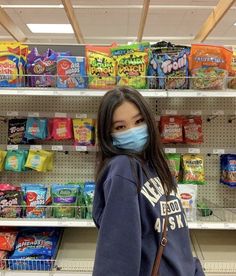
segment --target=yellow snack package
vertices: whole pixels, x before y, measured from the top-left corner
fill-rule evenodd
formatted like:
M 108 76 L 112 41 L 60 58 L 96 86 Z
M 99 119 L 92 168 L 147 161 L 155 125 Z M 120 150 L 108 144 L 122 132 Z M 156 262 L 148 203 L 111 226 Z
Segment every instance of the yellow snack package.
M 73 125 L 74 135 L 75 145 L 84 146 L 90 146 L 95 144 L 95 120 L 93 119 L 86 118 L 82 118 L 80 119 L 73 119 Z
M 121 86 L 130 86 L 137 89 L 143 89 L 147 87 L 146 77 L 147 73 L 148 63 L 148 53 L 146 52 L 140 52 L 136 52 L 130 53 L 123 55 L 117 57 L 117 59 L 118 73 L 117 71 L 118 80 L 117 84 Z
M 183 183 L 186 184 L 205 184 L 205 180 L 204 163 L 204 159 L 202 155 L 194 154 L 184 154 L 182 158 L 183 166 Z
M 30 150 L 26 162 L 25 167 L 27 167 L 40 172 L 45 172 L 49 170 L 52 170 L 52 156 L 53 154 L 47 151 L 41 150 Z
M 0 150 L 0 171 L 2 171 L 4 167 L 5 158 L 7 153 L 8 152 Z

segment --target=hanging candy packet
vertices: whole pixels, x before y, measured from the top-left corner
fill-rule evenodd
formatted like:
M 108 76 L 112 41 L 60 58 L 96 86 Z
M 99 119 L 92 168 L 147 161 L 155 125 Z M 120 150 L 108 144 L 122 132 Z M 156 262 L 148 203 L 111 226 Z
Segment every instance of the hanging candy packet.
M 26 128 L 26 123 L 27 119 L 9 119 L 8 122 L 8 144 L 25 144 L 27 143 L 27 139 L 24 136 Z
M 187 117 L 183 119 L 184 140 L 185 143 L 190 144 L 199 144 L 203 143 L 203 142 L 202 121 L 201 116 L 195 116 L 191 117 Z
M 236 155 L 234 154 L 224 154 L 220 156 L 220 183 L 227 185 L 231 187 L 236 187 Z
M 177 184 L 178 183 L 178 179 L 180 171 L 180 167 L 181 155 L 177 153 L 171 153 L 167 154 L 167 159 L 169 162 L 169 167 L 172 175 L 176 180 Z
M 26 124 L 26 128 L 25 137 L 28 139 L 26 140 L 37 139 L 46 139 L 47 135 L 47 119 L 45 119 L 29 117 L 27 120 Z
M 183 183 L 186 184 L 205 184 L 205 179 L 204 164 L 204 160 L 202 155 L 194 154 L 184 154 L 182 157 L 183 177 Z
M 58 140 L 65 140 L 72 139 L 73 135 L 72 130 L 72 122 L 71 118 L 54 118 L 53 120 L 52 135 L 53 139 Z
M 87 119 L 73 119 L 73 123 L 74 137 L 75 145 L 86 146 L 90 146 L 95 144 L 95 120 L 86 118 Z
M 164 143 L 182 143 L 183 141 L 183 117 L 181 116 L 161 116 L 160 123 L 160 129 L 161 141 Z
M 52 166 L 53 166 L 52 162 L 53 158 L 52 160 L 53 153 L 51 152 L 46 151 L 42 150 L 30 150 L 28 156 L 27 161 L 26 159 L 25 167 L 30 168 L 39 172 L 45 172 L 49 170 L 52 170 Z
M 28 153 L 28 151 L 22 150 L 9 150 L 7 153 L 5 163 L 5 170 L 9 171 L 20 172 L 25 170 L 25 163 Z
M 6 159 L 7 152 L 5 151 L 0 150 L 0 171 L 2 171 L 4 167 L 5 157 Z

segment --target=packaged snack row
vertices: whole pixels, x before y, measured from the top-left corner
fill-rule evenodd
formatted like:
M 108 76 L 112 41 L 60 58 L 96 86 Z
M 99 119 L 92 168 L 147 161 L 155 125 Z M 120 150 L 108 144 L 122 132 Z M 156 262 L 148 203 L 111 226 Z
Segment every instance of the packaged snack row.
M 215 45 L 195 44 L 191 45 L 191 47 L 183 45 L 175 45 L 169 42 L 162 41 L 152 45 L 148 42 L 135 43 L 128 45 L 118 45 L 114 43 L 108 46 L 101 46 L 89 45 L 85 46 L 85 56 L 71 56 L 69 51 L 65 52 L 57 52 L 51 49 L 47 49 L 44 53 L 39 53 L 37 48 L 29 49 L 28 45 L 23 45 L 19 43 L 0 43 L 0 50 L 1 58 L 0 65 L 0 71 L 1 77 L 0 86 L 11 87 L 25 86 L 34 87 L 82 88 L 101 89 L 109 89 L 115 86 L 129 86 L 139 89 L 222 89 L 226 87 L 226 79 L 229 75 L 227 86 L 230 88 L 235 88 L 235 49 Z
M 13 270 L 43 270 L 48 271 L 53 268 L 55 258 L 57 254 L 60 238 L 62 233 L 61 229 L 57 228 L 14 228 L 3 228 L 3 226 L 0 230 L 0 268 L 5 269 L 7 268 Z
M 203 143 L 203 142 L 202 120 L 201 116 L 161 116 L 159 126 L 161 138 L 162 143 L 176 143 L 195 144 L 199 144 Z
M 39 172 L 43 172 L 52 171 L 53 169 L 53 157 L 54 153 L 52 152 L 47 151 L 43 150 L 12 150 L 4 151 L 0 150 L 0 171 L 4 170 L 9 171 L 17 172 L 21 172 L 29 170 L 34 170 Z
M 8 144 L 25 144 L 29 143 L 32 144 L 36 140 L 54 140 L 56 141 L 73 139 L 75 145 L 85 146 L 94 145 L 95 143 L 95 120 L 87 118 L 76 119 L 66 118 L 41 118 L 27 117 L 29 118 L 9 119 L 8 124 Z
M 170 169 L 172 174 L 175 178 L 177 183 L 190 184 L 204 184 L 206 183 L 205 179 L 204 158 L 202 155 L 198 154 L 183 154 L 183 155 L 175 153 L 171 153 L 167 154 L 167 159 L 169 163 Z
M 0 217 L 5 218 L 18 218 L 22 217 L 31 219 L 34 218 L 67 218 L 88 219 L 92 219 L 92 208 L 95 186 L 94 182 L 89 182 L 75 184 L 53 184 L 49 186 L 43 184 L 23 183 L 19 186 L 15 186 L 10 184 L 0 184 Z

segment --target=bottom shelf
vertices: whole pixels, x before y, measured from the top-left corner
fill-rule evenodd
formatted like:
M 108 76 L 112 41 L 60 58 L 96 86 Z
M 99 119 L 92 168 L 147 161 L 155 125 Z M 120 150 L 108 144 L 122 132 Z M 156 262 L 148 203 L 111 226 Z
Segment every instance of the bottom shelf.
M 56 259 L 52 261 L 52 271 L 17 271 L 7 269 L 0 271 L 0 276 L 79 276 L 91 276 L 94 261 L 97 235 L 97 230 L 94 228 L 65 228 Z M 199 258 L 207 276 L 236 276 L 236 238 L 235 231 L 219 230 L 190 230 L 193 254 Z

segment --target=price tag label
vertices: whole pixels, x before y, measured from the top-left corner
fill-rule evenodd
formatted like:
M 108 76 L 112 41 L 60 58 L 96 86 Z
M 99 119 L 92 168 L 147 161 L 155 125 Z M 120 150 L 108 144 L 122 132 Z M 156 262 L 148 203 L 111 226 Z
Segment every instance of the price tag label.
M 199 154 L 200 152 L 200 148 L 188 148 L 188 153 L 193 154 Z
M 190 114 L 195 116 L 199 115 L 198 116 L 202 115 L 202 111 L 200 110 L 193 110 L 189 112 L 191 113 Z
M 67 113 L 60 113 L 56 112 L 54 116 L 58 118 L 66 118 L 67 117 Z
M 7 114 L 7 116 L 17 116 L 20 114 L 16 111 L 8 111 Z
M 87 147 L 85 146 L 76 146 L 76 151 L 87 151 Z
M 28 112 L 28 117 L 39 117 L 39 113 L 37 112 Z
M 87 118 L 87 114 L 82 114 L 78 113 L 77 115 L 76 113 L 76 118 Z
M 231 223 L 224 223 L 224 229 L 236 229 L 236 224 L 234 223 L 235 224 Z
M 7 150 L 18 150 L 19 146 L 17 145 L 7 145 Z
M 166 148 L 164 149 L 165 153 L 176 153 L 176 148 Z
M 224 115 L 224 110 L 214 110 L 213 112 L 212 110 L 212 115 Z
M 223 149 L 213 149 L 213 154 L 224 154 L 225 152 L 225 150 Z
M 167 115 L 177 115 L 178 113 L 178 111 L 176 110 L 166 110 L 165 113 Z
M 53 151 L 63 151 L 63 146 L 61 145 L 53 145 L 52 148 Z
M 42 150 L 42 145 L 30 145 L 30 149 L 33 150 Z

